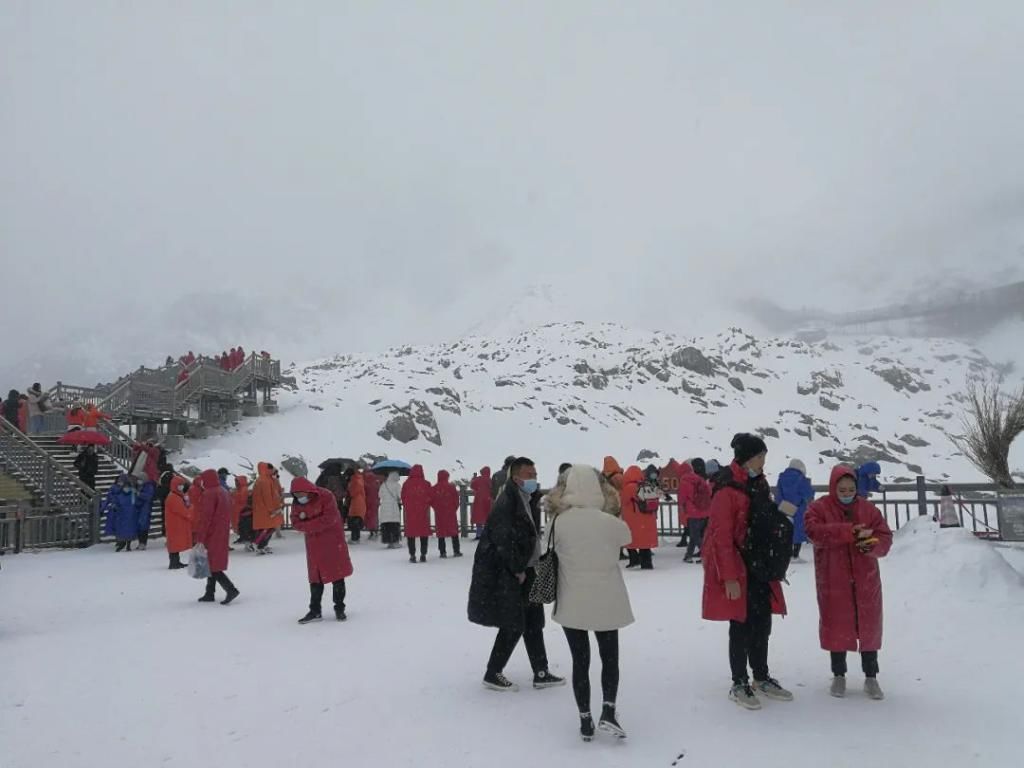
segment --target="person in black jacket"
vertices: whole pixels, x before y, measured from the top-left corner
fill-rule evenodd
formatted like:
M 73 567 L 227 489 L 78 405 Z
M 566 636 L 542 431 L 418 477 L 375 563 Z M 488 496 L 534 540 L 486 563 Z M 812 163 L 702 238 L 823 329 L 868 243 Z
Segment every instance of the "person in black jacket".
M 73 465 L 78 472 L 78 476 L 80 481 L 95 491 L 96 485 L 96 477 L 99 467 L 99 460 L 94 445 L 86 445 L 84 451 L 78 454 L 73 463 Z
M 3 403 L 3 417 L 14 426 L 18 427 L 19 423 L 20 393 L 15 389 L 10 390 L 7 398 Z
M 545 621 L 543 605 L 528 603 L 528 595 L 534 576 L 534 567 L 540 556 L 539 535 L 541 520 L 539 505 L 540 495 L 534 463 L 526 458 L 517 458 L 508 467 L 508 479 L 495 502 L 482 533 L 475 554 L 468 604 L 468 618 L 473 623 L 498 629 L 483 681 L 485 688 L 498 691 L 518 691 L 518 686 L 503 676 L 503 671 L 521 637 L 524 641 L 534 673 L 534 688 L 545 688 L 564 685 L 565 680 L 550 673 L 542 631 Z
M 509 478 L 509 470 L 516 457 L 512 456 L 507 456 L 501 469 L 493 475 L 491 482 L 491 491 L 492 501 L 496 501 L 505 487 Z

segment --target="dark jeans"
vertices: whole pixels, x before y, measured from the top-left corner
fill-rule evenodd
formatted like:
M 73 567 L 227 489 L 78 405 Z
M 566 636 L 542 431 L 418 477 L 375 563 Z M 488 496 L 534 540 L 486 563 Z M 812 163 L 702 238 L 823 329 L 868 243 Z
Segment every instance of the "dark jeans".
M 453 553 L 457 556 L 461 553 L 459 537 L 453 536 L 451 538 Z M 443 537 L 438 537 L 438 544 L 441 556 L 445 556 L 447 552 L 446 545 L 446 539 Z
M 381 541 L 386 544 L 398 543 L 401 538 L 401 524 L 397 522 L 387 522 L 381 524 Z
M 746 622 L 730 621 L 729 638 L 729 656 L 733 682 L 739 684 L 748 682 L 747 666 L 748 662 L 755 681 L 763 681 L 769 679 L 768 654 L 769 638 L 772 624 L 770 586 L 766 583 L 750 580 L 747 586 L 747 618 Z
M 591 657 L 591 649 L 588 631 L 563 627 L 573 660 L 573 689 L 577 705 L 581 714 L 590 712 L 591 687 L 589 674 Z M 610 704 L 615 704 L 619 682 L 618 647 L 618 630 L 595 632 L 602 665 L 602 684 L 603 702 Z
M 803 545 L 798 543 L 793 545 L 792 558 L 794 559 L 799 558 L 802 546 Z
M 359 517 L 350 517 L 348 521 L 348 528 L 351 533 L 351 542 L 359 542 L 361 537 L 361 532 L 363 529 L 363 519 Z
M 525 631 L 503 628 L 498 631 L 487 666 L 487 674 L 497 674 L 503 671 L 520 639 L 524 641 L 534 674 L 547 670 L 548 664 L 543 636 L 544 610 L 542 605 L 529 604 L 525 608 Z
M 687 523 L 687 528 L 689 535 L 689 541 L 685 555 L 687 559 L 694 557 L 696 550 L 696 555 L 700 556 L 702 553 L 703 540 L 708 520 L 707 518 L 691 518 Z
M 235 587 L 224 571 L 212 573 L 208 579 L 207 577 L 205 595 L 211 597 L 215 594 L 215 585 L 220 585 L 225 592 L 229 593 L 235 590 Z
M 416 551 L 416 538 L 412 537 L 408 537 L 407 540 L 409 552 L 411 557 L 415 557 Z M 428 537 L 420 537 L 419 539 L 421 556 L 426 556 L 428 549 Z
M 312 583 L 310 586 L 310 611 L 320 615 L 322 599 L 325 589 L 325 585 L 321 583 Z M 345 607 L 346 587 L 344 579 L 332 582 L 333 592 L 333 602 L 335 610 L 345 611 Z
M 871 678 L 877 677 L 879 672 L 878 655 L 877 651 L 861 652 L 861 659 L 862 669 L 866 677 Z M 831 652 L 831 664 L 833 675 L 839 677 L 844 677 L 847 672 L 847 652 Z

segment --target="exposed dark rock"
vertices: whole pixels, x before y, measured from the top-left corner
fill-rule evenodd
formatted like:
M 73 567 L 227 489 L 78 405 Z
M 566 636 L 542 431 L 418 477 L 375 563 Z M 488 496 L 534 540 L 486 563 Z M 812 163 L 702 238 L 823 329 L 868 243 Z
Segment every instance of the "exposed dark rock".
M 903 442 L 915 448 L 921 448 L 929 446 L 929 442 L 919 437 L 909 434 L 905 434 L 899 439 Z
M 903 445 L 888 440 L 886 444 L 887 448 L 897 454 L 904 455 L 904 456 L 908 454 L 907 448 Z
M 703 398 L 705 394 L 705 390 L 702 388 L 692 384 L 683 378 L 680 385 L 683 391 L 692 396 L 699 398 Z
M 636 458 L 637 463 L 656 461 L 659 460 L 659 454 L 650 450 L 644 449 L 639 452 Z
M 404 444 L 411 442 L 419 437 L 419 432 L 411 416 L 406 413 L 399 413 L 388 420 L 388 421 L 382 429 L 377 432 L 379 436 L 386 440 L 394 439 Z
M 773 427 L 762 427 L 757 430 L 757 433 L 762 437 L 769 437 L 777 439 L 781 436 L 780 435 L 777 429 Z
M 910 471 L 916 475 L 920 475 L 923 474 L 923 469 L 918 465 L 910 463 L 905 463 L 906 468 Z
M 670 358 L 670 362 L 674 365 L 683 367 L 700 375 L 709 376 L 714 376 L 716 373 L 715 365 L 698 349 L 694 347 L 686 347 L 673 352 Z
M 495 386 L 497 387 L 520 386 L 524 386 L 521 382 L 505 378 L 495 380 Z
M 728 380 L 731 385 L 736 389 L 740 391 L 745 391 L 745 388 L 743 382 L 740 378 L 736 377 L 730 377 Z
M 819 404 L 823 407 L 829 410 L 833 411 L 837 411 L 841 408 L 839 404 L 827 399 L 823 396 L 819 396 Z

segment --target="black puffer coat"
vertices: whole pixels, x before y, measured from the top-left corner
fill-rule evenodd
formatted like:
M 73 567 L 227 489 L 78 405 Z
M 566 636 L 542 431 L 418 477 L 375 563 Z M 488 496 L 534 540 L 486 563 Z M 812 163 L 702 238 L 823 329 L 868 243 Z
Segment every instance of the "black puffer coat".
M 508 481 L 493 506 L 475 553 L 468 605 L 468 618 L 472 623 L 521 631 L 526 628 L 524 612 L 534 569 L 528 569 L 528 564 L 535 551 L 540 514 L 538 493 L 531 501 L 532 522 L 524 513 L 520 490 L 514 482 Z M 516 577 L 516 573 L 527 573 L 527 581 L 521 585 Z

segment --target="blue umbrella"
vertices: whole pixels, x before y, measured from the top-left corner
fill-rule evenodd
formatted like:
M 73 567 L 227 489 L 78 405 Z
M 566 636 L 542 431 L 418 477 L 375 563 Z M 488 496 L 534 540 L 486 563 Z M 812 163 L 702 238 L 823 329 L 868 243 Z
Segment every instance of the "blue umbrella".
M 408 476 L 412 468 L 411 464 L 398 460 L 384 460 L 374 465 L 370 470 L 375 473 L 385 475 L 395 472 L 402 476 Z

